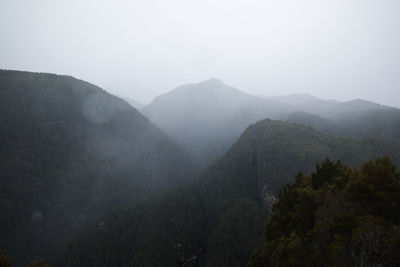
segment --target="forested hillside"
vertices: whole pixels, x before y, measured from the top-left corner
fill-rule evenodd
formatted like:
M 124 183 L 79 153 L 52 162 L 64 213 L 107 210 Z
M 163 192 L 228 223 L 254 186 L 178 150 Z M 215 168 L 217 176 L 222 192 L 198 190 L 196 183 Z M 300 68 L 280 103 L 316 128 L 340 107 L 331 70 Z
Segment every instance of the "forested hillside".
M 269 120 L 265 120 L 248 127 L 231 149 L 204 172 L 197 181 L 187 186 L 168 191 L 150 200 L 124 208 L 101 219 L 96 223 L 89 226 L 70 242 L 54 261 L 56 266 L 177 266 L 182 253 L 187 258 L 201 250 L 198 261 L 199 266 L 244 266 L 248 261 L 252 251 L 263 244 L 263 234 L 270 208 L 274 201 L 280 188 L 294 181 L 298 172 L 309 173 L 313 171 L 316 162 L 328 157 L 334 160 L 339 159 L 356 168 L 371 158 L 389 155 L 397 165 L 400 161 L 399 151 L 393 148 L 390 144 L 373 140 L 358 140 L 330 137 L 305 126 Z
M 365 163 L 359 170 L 348 167 L 339 162 L 334 162 L 327 160 L 317 165 L 316 171 L 309 175 L 297 175 L 295 183 L 287 186 L 280 192 L 278 202 L 274 205 L 272 216 L 267 225 L 265 234 L 266 240 L 264 247 L 255 253 L 251 259 L 249 266 L 352 266 L 399 266 L 400 262 L 400 175 L 388 157 Z
M 86 223 L 109 212 L 113 209 L 132 201 L 143 199 L 167 187 L 185 183 L 192 177 L 192 163 L 188 154 L 146 118 L 122 100 L 113 96 L 94 85 L 66 76 L 1 70 L 0 75 L 0 155 L 0 250 L 4 252 L 18 264 L 37 258 L 53 256 L 55 247 L 67 237 Z
M 363 137 L 368 137 L 388 141 L 395 145 L 400 146 L 400 109 L 382 109 L 380 110 L 373 110 L 362 112 L 356 112 L 345 114 L 336 120 L 345 130 L 348 135 L 356 138 Z

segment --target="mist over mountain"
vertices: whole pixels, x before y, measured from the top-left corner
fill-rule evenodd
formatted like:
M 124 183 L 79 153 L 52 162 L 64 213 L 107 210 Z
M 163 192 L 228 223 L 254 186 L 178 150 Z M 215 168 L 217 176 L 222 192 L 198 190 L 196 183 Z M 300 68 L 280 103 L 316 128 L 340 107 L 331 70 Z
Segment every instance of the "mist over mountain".
M 163 0 L 140 1 L 78 0 L 42 1 L 0 0 L 0 267 L 377 267 L 400 267 L 400 37 L 400 0 L 375 1 L 355 0 L 319 1 L 207 0 L 203 1 Z
M 291 106 L 299 110 L 310 113 L 321 115 L 326 115 L 330 111 L 335 109 L 341 103 L 336 100 L 324 100 L 320 98 L 305 93 L 303 94 L 294 94 L 283 96 L 278 96 L 271 98 L 273 99 Z
M 42 258 L 56 266 L 176 266 L 181 256 L 198 255 L 197 266 L 244 266 L 249 260 L 253 251 L 265 242 L 263 234 L 279 191 L 288 184 L 293 183 L 298 172 L 312 173 L 316 163 L 326 158 L 341 161 L 353 167 L 360 167 L 362 163 L 378 157 L 389 156 L 397 167 L 400 162 L 400 110 L 362 100 L 343 102 L 320 99 L 307 94 L 272 97 L 265 99 L 246 94 L 214 78 L 198 84 L 184 85 L 157 98 L 140 112 L 126 102 L 89 83 L 68 76 L 2 70 L 0 74 L 0 140 L 3 145 L 0 149 L 0 165 L 2 172 L 0 183 L 1 214 L 0 247 L 19 267 L 31 260 Z M 157 126 L 141 114 L 149 117 Z
M 0 188 L 0 249 L 10 256 L 18 264 L 24 263 L 28 260 L 46 258 L 54 254 L 54 249 L 63 242 L 65 238 L 85 224 L 117 207 L 149 196 L 171 186 L 187 183 L 192 176 L 192 163 L 188 154 L 178 145 L 139 112 L 124 101 L 89 83 L 71 77 L 50 74 L 0 70 L 0 167 L 1 171 Z
M 122 98 L 129 104 L 134 108 L 139 110 L 143 108 L 146 105 L 139 102 L 134 99 L 124 96 Z
M 284 120 L 288 122 L 306 125 L 311 127 L 316 130 L 326 134 L 337 136 L 344 136 L 349 135 L 341 124 L 331 119 L 327 118 L 314 114 L 302 111 L 298 111 L 289 114 Z M 348 126 L 351 127 L 351 125 Z
M 163 95 L 157 97 L 147 106 L 140 111 L 179 143 L 183 145 L 198 161 L 201 167 L 205 167 L 226 151 L 239 136 L 244 129 L 251 123 L 264 118 L 281 118 L 291 110 L 291 107 L 273 100 L 259 98 L 245 93 L 227 85 L 215 78 L 196 84 L 183 85 Z
M 339 136 L 348 136 L 359 137 L 358 130 L 368 127 L 355 124 L 367 123 L 370 111 L 393 111 L 398 109 L 359 99 L 341 103 L 335 100 L 324 100 L 308 94 L 297 94 L 263 98 L 250 95 L 229 86 L 214 78 L 200 83 L 181 86 L 165 94 L 156 97 L 154 101 L 140 111 L 173 138 L 177 142 L 185 147 L 196 160 L 200 168 L 204 168 L 225 152 L 234 142 L 248 125 L 264 118 L 277 119 L 307 125 L 327 134 Z M 364 131 L 362 136 L 378 137 L 374 132 Z M 388 128 L 397 127 L 388 123 L 381 127 Z
M 379 109 L 371 110 L 363 112 L 355 112 L 349 113 L 345 116 L 340 117 L 337 121 L 346 129 L 349 135 L 357 138 L 362 137 L 370 137 L 378 139 L 390 141 L 394 145 L 400 145 L 400 110 L 392 108 L 387 108 L 383 109 Z
M 56 266 L 116 266 L 177 266 L 180 255 L 189 257 L 202 249 L 197 266 L 245 266 L 253 250 L 262 245 L 264 238 L 259 234 L 264 231 L 270 208 L 278 194 L 278 190 L 283 186 L 294 181 L 298 172 L 311 173 L 319 160 L 328 157 L 335 160 L 339 159 L 348 164 L 357 167 L 370 158 L 387 155 L 391 157 L 397 166 L 400 162 L 399 150 L 392 147 L 389 143 L 373 140 L 358 140 L 338 138 L 322 134 L 309 127 L 277 121 L 263 120 L 247 128 L 240 138 L 227 153 L 203 172 L 199 179 L 188 186 L 169 191 L 142 203 L 122 209 L 106 217 L 99 219 L 98 223 L 89 226 L 71 241 L 64 251 L 55 260 Z

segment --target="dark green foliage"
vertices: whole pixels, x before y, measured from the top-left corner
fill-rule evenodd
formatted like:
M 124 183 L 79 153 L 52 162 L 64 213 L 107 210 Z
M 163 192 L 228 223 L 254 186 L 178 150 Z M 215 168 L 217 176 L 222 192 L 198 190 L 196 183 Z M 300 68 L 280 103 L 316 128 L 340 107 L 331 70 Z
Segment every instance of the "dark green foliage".
M 399 254 L 400 226 L 399 216 L 400 212 L 399 204 L 400 200 L 399 193 L 400 177 L 388 157 L 378 159 L 374 162 L 367 162 L 358 170 L 344 166 L 339 162 L 333 162 L 326 160 L 317 166 L 316 170 L 312 175 L 299 177 L 295 184 L 289 185 L 280 193 L 278 201 L 273 209 L 273 214 L 267 225 L 266 232 L 266 242 L 263 248 L 254 254 L 249 262 L 249 266 L 398 266 L 400 262 Z M 319 186 L 315 187 L 315 176 L 320 181 Z
M 339 161 L 335 163 L 332 162 L 328 160 L 327 160 L 319 164 L 316 165 L 316 172 L 312 174 L 311 179 L 312 185 L 314 189 L 318 189 L 324 185 L 324 183 L 331 183 L 334 178 L 337 177 L 342 176 L 343 172 L 346 171 L 341 168 L 342 166 L 340 162 Z
M 0 267 L 11 267 L 13 266 L 13 262 L 5 255 L 0 251 Z
M 47 265 L 42 259 L 41 261 L 33 262 L 28 265 L 28 267 L 49 267 L 48 263 Z
M 357 210 L 362 214 L 371 211 L 376 215 L 392 220 L 395 224 L 400 224 L 400 184 L 398 175 L 395 171 L 395 167 L 393 166 L 388 158 L 383 158 L 373 162 L 369 162 L 363 165 L 360 171 L 357 175 L 352 176 L 346 188 L 346 196 L 357 204 Z
M 245 199 L 241 199 L 222 216 L 212 235 L 210 236 L 207 248 L 209 252 L 207 256 L 207 266 L 242 266 L 247 260 L 252 251 L 252 248 L 256 247 L 264 241 L 262 230 L 262 222 L 265 221 L 265 216 L 258 204 Z
M 54 250 L 67 237 L 89 222 L 127 203 L 145 198 L 170 186 L 181 184 L 191 178 L 192 164 L 187 154 L 147 119 L 121 99 L 114 97 L 96 86 L 67 76 L 11 71 L 0 71 L 0 226 L 0 249 L 5 251 L 18 265 L 38 257 L 46 259 L 54 254 Z
M 391 155 L 398 164 L 399 152 L 386 143 L 370 140 L 358 140 L 336 138 L 321 134 L 308 127 L 276 121 L 264 120 L 247 128 L 241 137 L 225 155 L 204 171 L 198 180 L 185 187 L 171 190 L 142 203 L 115 212 L 88 227 L 70 242 L 54 261 L 56 266 L 177 266 L 179 258 L 178 244 L 182 244 L 185 257 L 192 255 L 201 248 L 202 252 L 199 258 L 198 266 L 244 266 L 248 261 L 252 250 L 260 246 L 263 241 L 262 235 L 272 201 L 281 186 L 294 182 L 293 178 L 298 173 L 295 184 L 287 187 L 279 194 L 280 200 L 273 211 L 274 217 L 267 229 L 267 240 L 285 238 L 270 245 L 290 248 L 290 250 L 275 256 L 277 261 L 283 259 L 290 265 L 302 266 L 307 258 L 308 251 L 301 247 L 305 234 L 309 233 L 309 238 L 315 240 L 314 246 L 326 236 L 316 231 L 308 233 L 315 225 L 315 215 L 326 198 L 337 198 L 334 190 L 326 197 L 322 192 L 331 186 L 343 191 L 348 180 L 339 178 L 343 175 L 347 177 L 351 169 L 334 162 L 326 161 L 318 165 L 316 177 L 319 190 L 312 187 L 312 176 L 305 176 L 298 172 L 310 173 L 319 159 L 328 157 L 342 160 L 354 166 L 361 166 L 362 162 L 371 158 L 387 154 Z M 283 210 L 280 217 L 275 215 L 279 210 Z
M 337 136 L 344 135 L 344 129 L 341 128 L 338 123 L 334 122 L 333 120 L 316 115 L 317 113 L 314 114 L 306 112 L 293 112 L 286 117 L 285 120 L 292 123 L 303 124 L 311 127 L 320 132 L 328 134 Z

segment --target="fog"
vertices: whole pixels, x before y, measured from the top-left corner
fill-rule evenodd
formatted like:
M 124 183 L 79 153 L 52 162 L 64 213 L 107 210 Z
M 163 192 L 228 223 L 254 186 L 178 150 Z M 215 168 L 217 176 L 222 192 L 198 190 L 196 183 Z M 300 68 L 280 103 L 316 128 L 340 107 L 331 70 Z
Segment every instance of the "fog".
M 196 82 L 215 77 L 250 94 L 271 96 L 305 92 L 327 99 L 349 100 L 355 98 L 362 98 L 389 105 L 400 106 L 400 60 L 399 1 L 343 0 L 328 1 L 314 0 L 303 1 L 207 0 L 198 1 L 184 0 L 102 1 L 0 0 L 0 68 L 65 74 L 89 81 L 115 94 L 129 97 L 147 104 L 156 96 L 182 84 Z

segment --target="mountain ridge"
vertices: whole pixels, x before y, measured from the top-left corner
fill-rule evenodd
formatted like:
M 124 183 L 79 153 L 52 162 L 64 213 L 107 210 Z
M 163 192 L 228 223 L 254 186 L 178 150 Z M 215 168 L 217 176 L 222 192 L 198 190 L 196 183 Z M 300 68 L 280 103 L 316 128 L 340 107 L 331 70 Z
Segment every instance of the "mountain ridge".
M 0 167 L 2 171 L 0 182 L 0 207 L 2 211 L 0 235 L 0 248 L 13 258 L 17 265 L 33 257 L 48 257 L 52 252 L 65 238 L 88 222 L 128 202 L 143 199 L 170 186 L 186 183 L 192 176 L 192 163 L 189 155 L 169 137 L 140 113 L 123 100 L 113 96 L 95 85 L 67 76 L 48 74 L 1 70 L 0 75 L 0 143 Z
M 364 100 L 355 100 L 344 102 L 323 99 L 307 94 L 296 94 L 264 98 L 259 97 L 248 94 L 228 85 L 217 79 L 211 79 L 198 83 L 194 83 L 180 86 L 155 98 L 150 104 L 143 108 L 141 112 L 173 138 L 177 142 L 185 147 L 189 152 L 200 164 L 199 169 L 206 167 L 225 152 L 234 142 L 248 125 L 263 119 L 276 119 L 302 123 L 313 127 L 326 133 L 341 136 L 357 136 L 350 123 L 345 123 L 342 118 L 350 118 L 359 119 L 366 112 L 373 110 L 388 110 L 392 108 Z M 384 127 L 394 128 L 390 124 Z

